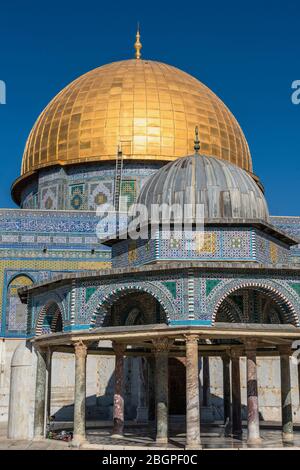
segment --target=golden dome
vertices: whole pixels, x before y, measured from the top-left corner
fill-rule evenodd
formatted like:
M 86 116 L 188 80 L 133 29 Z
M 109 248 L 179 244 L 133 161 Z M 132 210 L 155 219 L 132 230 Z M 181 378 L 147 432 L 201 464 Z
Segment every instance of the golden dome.
M 31 132 L 27 141 L 22 162 L 22 177 L 26 176 L 38 169 L 55 165 L 64 165 L 115 160 L 118 144 L 122 147 L 124 159 L 150 161 L 169 161 L 193 153 L 194 143 L 194 128 L 198 125 L 201 144 L 201 153 L 214 156 L 231 162 L 252 173 L 252 162 L 247 142 L 241 129 L 233 115 L 219 98 L 208 88 L 192 76 L 172 66 L 153 61 L 132 59 L 116 62 L 97 68 L 81 76 L 66 87 L 54 98 L 40 115 Z

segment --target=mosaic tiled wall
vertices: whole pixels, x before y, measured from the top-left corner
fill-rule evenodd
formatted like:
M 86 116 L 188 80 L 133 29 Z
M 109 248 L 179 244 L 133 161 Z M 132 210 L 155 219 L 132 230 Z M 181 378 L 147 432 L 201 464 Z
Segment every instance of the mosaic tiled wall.
M 178 232 L 161 234 L 158 245 L 158 258 L 164 260 L 175 259 L 177 258 L 182 260 L 199 259 L 203 260 L 222 259 L 222 260 L 231 259 L 249 260 L 253 258 L 252 243 L 252 232 L 248 229 L 233 230 L 220 228 L 210 229 L 205 229 L 204 233 L 195 233 L 190 237 L 184 239 Z
M 114 245 L 112 252 L 112 262 L 114 267 L 135 266 L 149 263 L 158 260 L 200 260 L 207 261 L 211 260 L 226 261 L 230 260 L 241 261 L 255 261 L 266 264 L 284 264 L 288 263 L 289 257 L 289 251 L 287 246 L 277 240 L 270 237 L 255 229 L 243 228 L 229 228 L 218 227 L 214 228 L 205 229 L 204 233 L 193 233 L 187 237 L 183 236 L 181 232 L 169 232 L 165 231 L 156 236 L 156 239 L 144 240 L 124 240 Z
M 260 233 L 257 230 L 256 235 L 256 260 L 261 263 L 284 264 L 288 264 L 290 255 L 290 251 L 287 249 L 286 245 L 277 240 L 276 241 L 267 235 Z
M 148 240 L 139 239 L 135 240 L 130 239 L 128 240 L 123 240 L 115 244 L 112 248 L 112 266 L 115 267 L 137 266 L 150 263 L 156 260 L 156 251 L 157 243 L 156 239 L 152 239 Z
M 94 212 L 78 211 L 0 210 L 0 283 L 2 290 L 0 297 L 1 327 L 1 335 L 13 337 L 24 336 L 24 311 L 15 294 L 16 285 L 10 283 L 14 277 L 28 276 L 32 281 L 47 279 L 59 272 L 106 268 L 110 266 L 110 249 L 100 244 L 96 236 L 97 218 Z M 283 263 L 286 259 L 285 248 L 279 243 L 274 247 L 272 240 L 264 235 L 257 236 L 255 244 L 248 243 L 254 238 L 242 231 L 226 234 L 224 229 L 221 238 L 212 233 L 205 241 L 205 256 L 211 260 L 213 253 L 222 253 L 225 260 L 235 252 L 235 256 L 246 257 L 253 253 L 256 245 L 256 259 L 261 262 Z M 158 258 L 158 244 L 135 241 L 125 241 L 117 249 L 114 262 L 120 266 L 135 266 L 148 263 Z M 183 259 L 182 254 L 196 253 L 197 245 L 189 245 L 183 249 L 179 249 L 177 242 L 169 239 L 161 249 L 161 253 L 168 254 L 169 259 Z M 280 229 L 285 230 L 295 236 L 300 235 L 300 218 L 282 218 L 271 219 Z M 187 298 L 188 293 L 193 291 L 193 281 L 184 279 L 183 283 L 187 283 L 181 295 L 174 297 L 174 303 L 178 305 L 179 311 L 183 308 L 182 298 Z M 195 294 L 194 311 L 201 311 L 200 297 Z M 297 248 L 292 250 L 293 256 L 292 260 L 300 259 Z M 174 292 L 174 280 L 167 280 L 169 290 Z M 181 281 L 176 280 L 177 291 Z M 192 319 L 194 313 L 188 313 Z M 187 309 L 182 314 L 187 315 Z M 126 244 L 130 243 L 129 250 Z
M 96 236 L 96 227 L 98 223 L 98 219 L 94 213 L 88 212 L 59 212 L 32 210 L 0 210 L 0 282 L 1 288 L 0 303 L 1 325 L 1 336 L 24 336 L 25 332 L 22 316 L 23 307 L 19 303 L 14 285 L 9 285 L 13 277 L 24 276 L 33 281 L 41 281 L 49 278 L 63 271 L 71 271 L 99 269 L 110 267 L 110 249 L 100 244 Z
M 173 272 L 138 273 L 103 279 L 87 280 L 76 279 L 73 284 L 69 284 L 65 288 L 65 297 L 72 289 L 74 301 L 72 308 L 66 300 L 64 311 L 65 330 L 74 329 L 88 329 L 94 326 L 101 326 L 108 314 L 110 307 L 123 297 L 134 292 L 148 293 L 159 302 L 165 313 L 167 323 L 175 325 L 197 324 L 210 326 L 214 321 L 215 315 L 222 301 L 237 289 L 244 289 L 248 286 L 259 291 L 265 291 L 278 300 L 289 309 L 290 322 L 298 325 L 300 316 L 300 277 L 296 272 L 294 276 L 277 273 L 253 273 L 249 272 L 239 273 L 235 271 L 214 273 L 209 270 L 203 271 L 191 269 Z M 37 315 L 44 303 L 55 295 L 62 296 L 58 289 L 52 288 L 45 294 L 34 294 L 33 303 L 34 308 L 33 315 Z M 39 308 L 35 308 L 38 304 Z
M 147 292 L 159 301 L 162 306 L 165 310 L 166 315 L 170 321 L 185 314 L 188 310 L 188 277 L 186 274 L 178 275 L 169 273 L 168 274 L 137 276 L 124 276 L 121 281 L 117 279 L 111 280 L 88 282 L 77 281 L 75 304 L 76 304 L 75 315 L 75 323 L 88 326 L 89 328 L 95 319 L 95 315 L 105 315 L 107 311 L 100 306 L 109 305 L 125 291 Z
M 121 280 L 111 279 L 113 280 L 76 281 L 74 286 L 68 283 L 66 288 L 49 290 L 41 294 L 34 294 L 29 307 L 30 327 L 29 334 L 34 334 L 40 313 L 49 300 L 57 298 L 57 303 L 63 312 L 64 328 L 65 331 L 81 329 L 88 329 L 97 324 L 101 324 L 105 319 L 107 312 L 106 307 L 110 305 L 122 292 L 140 292 L 149 293 L 152 297 L 157 299 L 164 311 L 169 322 L 175 319 L 179 316 L 182 317 L 188 310 L 188 283 L 187 276 L 184 275 L 180 277 L 170 274 L 165 274 L 157 277 L 149 275 L 139 279 L 136 277 L 125 277 Z M 72 289 L 75 291 L 74 304 L 70 305 L 70 297 Z
M 286 232 L 300 241 L 300 217 L 281 217 L 271 217 L 271 222 L 282 231 Z M 290 262 L 297 263 L 295 264 L 300 264 L 300 243 L 298 246 L 292 247 L 290 257 Z
M 99 205 L 105 203 L 112 203 L 113 199 L 115 172 L 115 164 L 101 164 L 85 166 L 81 165 L 68 168 L 58 168 L 42 170 L 38 176 L 38 182 L 31 183 L 29 187 L 24 189 L 22 196 L 22 207 L 29 209 L 39 208 L 50 210 L 93 210 Z M 150 164 L 141 164 L 129 162 L 125 160 L 123 167 L 123 180 L 121 186 L 121 196 L 127 197 L 128 207 L 134 202 L 145 180 L 160 167 L 160 163 Z

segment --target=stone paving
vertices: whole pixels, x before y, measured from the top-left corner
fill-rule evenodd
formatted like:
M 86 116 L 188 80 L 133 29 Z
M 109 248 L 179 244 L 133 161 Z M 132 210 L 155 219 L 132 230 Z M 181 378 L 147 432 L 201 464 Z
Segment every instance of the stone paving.
M 185 441 L 185 433 L 171 427 L 170 432 L 170 438 L 168 446 L 162 447 L 156 446 L 154 439 L 154 433 L 153 428 L 146 426 L 139 426 L 132 424 L 128 425 L 123 438 L 111 438 L 111 424 L 104 422 L 88 423 L 87 428 L 87 442 L 82 449 L 113 450 L 127 450 L 150 449 L 157 450 L 162 449 L 177 450 L 184 449 Z M 202 425 L 201 432 L 201 440 L 203 449 L 247 449 L 247 431 L 245 427 L 242 440 L 235 439 L 228 437 L 224 437 L 224 428 L 219 425 Z M 47 439 L 39 441 L 18 441 L 6 439 L 6 430 L 3 424 L 0 427 L 0 450 L 71 450 L 69 443 L 61 441 Z M 300 450 L 300 426 L 296 427 L 293 444 L 283 444 L 281 437 L 281 431 L 279 426 L 264 423 L 261 430 L 262 444 L 257 448 L 272 449 L 289 449 Z M 59 428 L 67 430 L 71 428 L 71 423 L 56 423 L 55 428 Z
M 115 447 L 122 448 L 152 448 L 157 449 L 154 439 L 154 433 L 146 427 L 133 427 L 126 430 L 123 438 L 111 438 L 111 428 L 91 429 L 87 430 L 87 439 L 91 445 L 87 445 L 86 448 L 91 448 L 95 445 L 100 446 L 104 449 Z M 202 425 L 201 436 L 202 449 L 247 449 L 247 430 L 244 429 L 242 440 L 234 439 L 230 437 L 224 437 L 223 427 L 215 426 Z M 282 442 L 280 429 L 261 429 L 262 444 L 258 448 L 287 448 L 300 449 L 300 431 L 295 431 L 293 444 L 286 444 Z M 185 443 L 185 433 L 170 429 L 170 435 L 168 449 L 184 449 Z

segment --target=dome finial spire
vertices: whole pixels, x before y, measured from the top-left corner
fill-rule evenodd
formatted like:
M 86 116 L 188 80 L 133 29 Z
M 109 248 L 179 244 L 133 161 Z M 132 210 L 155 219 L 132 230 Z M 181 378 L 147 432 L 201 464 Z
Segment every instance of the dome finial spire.
M 135 51 L 135 57 L 136 59 L 140 59 L 141 57 L 141 53 L 142 45 L 140 41 L 140 30 L 139 21 L 137 25 L 136 41 L 134 45 Z
M 195 132 L 194 149 L 196 154 L 198 154 L 200 149 L 200 145 L 199 136 L 198 126 L 196 126 L 195 128 Z

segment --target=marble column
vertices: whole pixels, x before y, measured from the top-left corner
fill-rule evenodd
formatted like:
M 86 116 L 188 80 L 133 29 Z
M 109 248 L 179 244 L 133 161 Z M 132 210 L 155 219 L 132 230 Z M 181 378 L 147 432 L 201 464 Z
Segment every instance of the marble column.
M 113 342 L 113 348 L 115 352 L 115 377 L 114 394 L 113 417 L 113 428 L 112 437 L 118 437 L 123 436 L 124 428 L 124 353 L 126 349 L 126 345 L 122 343 Z
M 170 343 L 168 338 L 159 338 L 154 340 L 153 340 L 155 359 L 155 384 L 156 406 L 156 442 L 159 444 L 168 444 L 168 354 Z
M 255 340 L 250 339 L 245 341 L 246 364 L 247 384 L 247 444 L 257 444 L 261 441 L 260 437 L 259 416 L 258 394 L 257 373 L 256 348 L 257 345 Z
M 203 357 L 203 396 L 202 405 L 207 408 L 210 404 L 210 376 L 209 361 L 209 357 Z
M 234 437 L 240 438 L 242 434 L 242 429 L 241 406 L 241 395 L 240 372 L 240 361 L 239 359 L 241 354 L 240 350 L 233 349 L 231 352 L 231 365 L 232 387 L 232 433 Z
M 45 438 L 46 424 L 45 416 L 46 412 L 46 400 L 47 378 L 47 350 L 40 349 L 36 349 L 37 359 L 36 385 L 35 394 L 35 400 L 34 423 L 34 439 L 38 440 Z
M 72 442 L 72 446 L 78 447 L 86 440 L 85 427 L 86 403 L 86 371 L 87 349 L 87 345 L 80 341 L 74 344 L 75 352 L 75 386 L 74 409 L 74 433 Z
M 186 449 L 201 449 L 200 426 L 200 411 L 199 388 L 199 373 L 198 350 L 198 335 L 186 335 L 186 409 Z
M 230 373 L 230 359 L 229 355 L 226 354 L 222 356 L 223 370 L 223 393 L 224 415 L 224 424 L 227 423 L 229 424 L 231 421 L 231 394 Z
M 47 358 L 47 369 L 48 373 L 47 388 L 47 420 L 49 424 L 51 421 L 51 389 L 52 369 L 52 361 L 53 351 L 49 348 L 48 347 Z
M 279 346 L 280 361 L 281 381 L 281 398 L 282 420 L 282 438 L 284 442 L 291 442 L 293 439 L 293 424 L 292 405 L 291 388 L 290 365 L 290 358 L 291 350 L 289 346 Z

